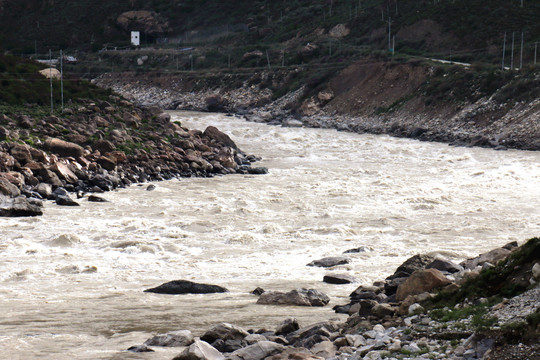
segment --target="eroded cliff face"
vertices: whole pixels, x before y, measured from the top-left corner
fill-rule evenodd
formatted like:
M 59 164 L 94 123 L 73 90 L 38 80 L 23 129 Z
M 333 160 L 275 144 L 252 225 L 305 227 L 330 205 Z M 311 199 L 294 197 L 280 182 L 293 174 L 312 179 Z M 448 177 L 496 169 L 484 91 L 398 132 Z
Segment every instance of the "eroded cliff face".
M 170 109 L 234 112 L 244 114 L 249 120 L 286 124 L 293 118 L 302 121 L 305 126 L 329 127 L 358 132 L 380 133 L 465 145 L 534 150 L 540 149 L 540 97 L 538 93 L 540 77 L 534 70 L 519 73 L 488 71 L 461 64 L 440 64 L 412 61 L 402 63 L 367 59 L 318 78 L 304 69 L 265 71 L 255 74 L 214 74 L 210 77 L 199 78 L 195 75 L 148 75 L 135 81 L 128 77 L 106 75 L 96 80 L 97 84 L 114 89 L 130 99 L 148 105 L 158 105 Z

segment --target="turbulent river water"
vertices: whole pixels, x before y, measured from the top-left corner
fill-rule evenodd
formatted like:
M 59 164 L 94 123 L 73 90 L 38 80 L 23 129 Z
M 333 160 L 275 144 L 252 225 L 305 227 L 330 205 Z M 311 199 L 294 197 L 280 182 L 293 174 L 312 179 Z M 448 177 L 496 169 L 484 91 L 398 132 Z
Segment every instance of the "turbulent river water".
M 156 183 L 157 189 L 149 193 L 143 185 L 103 194 L 111 202 L 99 204 L 82 201 L 79 208 L 66 208 L 47 203 L 43 217 L 0 219 L 0 353 L 9 359 L 171 359 L 180 350 L 160 349 L 155 353 L 135 354 L 124 352 L 129 346 L 139 344 L 154 334 L 183 329 L 192 330 L 196 335 L 222 321 L 248 328 L 271 328 L 289 316 L 296 316 L 302 325 L 336 317 L 330 307 L 347 302 L 348 295 L 357 285 L 331 285 L 321 282 L 328 270 L 304 266 L 314 259 L 342 254 L 347 249 L 365 246 L 366 251 L 350 255 L 352 262 L 331 271 L 353 275 L 366 284 L 385 278 L 405 259 L 417 253 L 439 254 L 453 260 L 460 260 L 515 240 L 521 242 L 540 233 L 540 153 L 517 151 L 498 152 L 487 149 L 450 147 L 446 145 L 387 137 L 345 133 L 332 130 L 273 127 L 215 114 L 173 113 L 174 118 L 190 128 L 202 129 L 211 124 L 228 133 L 245 152 L 264 157 L 258 165 L 270 168 L 269 175 L 234 175 L 211 178 L 191 178 Z M 299 287 L 316 288 L 330 295 L 333 301 L 325 308 L 280 307 L 255 305 L 256 297 L 248 293 L 258 286 L 268 290 L 289 290 Z M 226 286 L 231 292 L 225 294 L 172 296 L 143 293 L 144 289 L 178 278 Z

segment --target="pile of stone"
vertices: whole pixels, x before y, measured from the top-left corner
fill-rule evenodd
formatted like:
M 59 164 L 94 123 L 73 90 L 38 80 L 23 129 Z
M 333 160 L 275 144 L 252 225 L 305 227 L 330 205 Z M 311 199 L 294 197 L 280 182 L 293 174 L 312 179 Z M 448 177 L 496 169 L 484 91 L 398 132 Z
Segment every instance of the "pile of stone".
M 10 115 L 0 114 L 0 216 L 19 216 L 42 215 L 40 200 L 51 199 L 59 205 L 76 206 L 77 202 L 71 199 L 69 193 L 105 192 L 135 183 L 179 177 L 201 176 L 205 177 L 235 173 L 248 174 L 263 174 L 268 171 L 264 168 L 254 168 L 250 165 L 259 159 L 254 156 L 244 154 L 228 136 L 212 126 L 203 131 L 187 129 L 177 122 L 172 122 L 169 114 L 157 110 L 137 107 L 121 99 L 114 105 L 106 101 L 88 103 L 75 109 L 66 109 L 62 117 L 48 116 L 37 118 L 26 115 Z

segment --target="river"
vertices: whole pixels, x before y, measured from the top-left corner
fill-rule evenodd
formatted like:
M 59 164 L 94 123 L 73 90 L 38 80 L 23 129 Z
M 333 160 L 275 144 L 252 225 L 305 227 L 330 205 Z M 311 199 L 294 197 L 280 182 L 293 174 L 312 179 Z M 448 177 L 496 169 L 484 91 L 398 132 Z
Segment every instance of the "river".
M 314 259 L 342 254 L 345 250 L 363 246 L 367 251 L 350 255 L 352 262 L 332 271 L 356 276 L 364 285 L 388 276 L 407 258 L 418 253 L 440 254 L 456 262 L 515 240 L 520 242 L 540 234 L 540 153 L 456 147 L 388 137 L 338 132 L 334 130 L 272 127 L 222 115 L 175 112 L 172 117 L 188 127 L 202 129 L 212 124 L 229 134 L 245 152 L 264 157 L 257 165 L 269 167 L 269 175 L 233 175 L 210 178 L 190 178 L 156 183 L 156 191 L 146 191 L 146 184 L 104 194 L 110 203 L 81 202 L 80 208 L 64 208 L 47 202 L 42 218 L 0 218 L 0 354 L 6 359 L 171 359 L 179 349 L 157 349 L 157 353 L 133 354 L 123 351 L 131 345 L 140 344 L 153 334 L 182 329 L 192 330 L 196 335 L 222 321 L 253 329 L 272 328 L 289 316 L 296 316 L 303 325 L 330 318 L 345 318 L 332 313 L 331 306 L 348 302 L 348 294 L 359 285 L 328 285 L 321 281 L 328 270 L 304 266 Z M 316 288 L 332 296 L 331 304 L 323 308 L 280 307 L 255 305 L 256 297 L 248 293 L 258 286 L 268 290 L 289 290 L 299 287 Z M 231 292 L 225 294 L 172 296 L 143 293 L 144 289 L 178 278 L 226 286 Z

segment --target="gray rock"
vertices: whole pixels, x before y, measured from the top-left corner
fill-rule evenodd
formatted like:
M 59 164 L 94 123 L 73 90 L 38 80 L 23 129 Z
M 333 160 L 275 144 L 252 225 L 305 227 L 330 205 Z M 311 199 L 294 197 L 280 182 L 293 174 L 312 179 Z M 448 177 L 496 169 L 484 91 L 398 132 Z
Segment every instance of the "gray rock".
M 230 354 L 226 359 L 235 360 L 261 360 L 266 358 L 277 354 L 282 352 L 286 349 L 285 346 L 273 342 L 267 341 L 262 341 L 257 343 L 238 350 Z
M 361 246 L 361 247 L 350 249 L 345 251 L 344 254 L 354 253 L 358 253 L 365 252 L 367 251 L 367 247 Z
M 395 312 L 395 308 L 388 304 L 376 304 L 372 309 L 372 315 L 382 319 L 386 316 L 392 316 Z
M 275 332 L 276 335 L 286 335 L 295 331 L 299 329 L 300 327 L 297 319 L 295 318 L 287 318 L 289 319 L 284 320 L 277 328 Z
M 36 216 L 41 216 L 43 213 L 41 207 L 37 205 L 33 204 L 26 198 L 21 196 L 14 198 L 10 198 L 0 194 L 0 217 L 13 217 Z
M 108 200 L 107 200 L 102 197 L 94 195 L 90 195 L 89 197 L 88 195 L 88 201 L 91 202 L 108 202 Z
M 42 196 L 42 198 L 46 199 L 53 194 L 52 193 L 52 187 L 50 184 L 44 183 L 40 183 L 34 188 L 34 192 L 35 191 Z
M 77 202 L 70 198 L 69 196 L 59 195 L 58 197 L 57 195 L 55 200 L 57 205 L 64 206 L 80 206 Z
M 195 338 L 195 342 L 186 349 L 179 355 L 173 358 L 173 360 L 224 360 L 225 358 L 221 353 L 209 344 L 205 342 Z
M 473 270 L 478 266 L 484 265 L 485 263 L 496 264 L 501 260 L 505 259 L 509 255 L 511 251 L 504 248 L 497 248 L 479 256 L 475 258 L 469 259 L 460 264 L 467 269 Z
M 391 280 L 397 278 L 410 276 L 413 272 L 417 270 L 423 269 L 429 264 L 435 260 L 434 256 L 417 254 L 408 259 L 401 265 L 396 269 L 395 273 L 387 278 L 387 280 Z
M 7 180 L 7 179 L 0 177 L 0 194 L 2 194 L 11 197 L 16 197 L 20 195 L 21 195 L 21 193 L 18 187 Z
M 213 327 L 207 331 L 201 336 L 201 340 L 211 343 L 219 339 L 224 341 L 231 340 L 242 340 L 250 334 L 243 329 L 234 325 L 227 323 L 222 323 Z
M 147 352 L 154 352 L 154 350 L 150 348 L 145 345 L 135 345 L 137 346 L 133 346 L 127 349 L 127 351 L 138 353 Z
M 317 344 L 310 348 L 311 351 L 314 355 L 322 357 L 326 359 L 336 356 L 337 349 L 335 345 L 330 341 L 324 341 Z
M 323 279 L 323 282 L 333 284 L 348 284 L 358 282 L 358 281 L 359 280 L 354 277 L 347 274 L 326 274 Z
M 296 289 L 287 293 L 277 292 L 265 292 L 258 298 L 257 304 L 270 305 L 285 305 L 308 306 L 324 306 L 329 303 L 330 299 L 326 294 L 314 289 Z
M 532 273 L 533 277 L 536 281 L 540 281 L 540 263 L 536 263 L 532 268 Z
M 307 266 L 322 267 L 326 267 L 324 268 L 347 264 L 350 263 L 350 259 L 346 257 L 326 257 L 321 259 L 310 262 Z
M 437 259 L 432 262 L 425 267 L 427 268 L 425 269 L 434 268 L 443 272 L 453 273 L 461 271 L 464 269 L 461 265 L 454 263 L 450 261 L 439 259 Z
M 184 280 L 177 280 L 175 281 L 167 282 L 157 287 L 149 289 L 144 290 L 144 292 L 147 292 L 163 294 L 187 294 L 189 293 L 194 294 L 198 294 L 219 293 L 228 292 L 228 290 L 220 286 L 215 285 L 211 285 L 196 283 L 190 281 Z
M 157 335 L 145 341 L 143 345 L 149 346 L 172 347 L 189 346 L 194 342 L 194 338 L 192 334 L 189 330 L 181 330 L 163 334 Z

